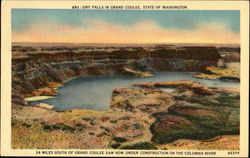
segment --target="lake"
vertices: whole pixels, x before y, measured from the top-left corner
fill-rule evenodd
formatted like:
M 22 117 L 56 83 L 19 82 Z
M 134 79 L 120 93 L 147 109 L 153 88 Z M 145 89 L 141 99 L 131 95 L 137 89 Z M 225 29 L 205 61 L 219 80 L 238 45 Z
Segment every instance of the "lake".
M 154 77 L 150 77 L 146 78 L 130 76 L 116 75 L 100 75 L 85 77 L 81 77 L 70 80 L 66 82 L 58 89 L 58 93 L 56 98 L 52 98 L 44 100 L 34 101 L 29 102 L 29 105 L 34 105 L 38 103 L 45 103 L 54 106 L 54 110 L 60 111 L 70 109 L 82 108 L 96 110 L 104 110 L 109 108 L 109 103 L 110 103 L 113 90 L 117 87 L 131 87 L 133 83 L 146 82 L 172 81 L 181 80 L 194 80 L 209 86 L 221 87 L 238 88 L 240 87 L 240 84 L 236 82 L 225 81 L 215 80 L 210 80 L 194 78 L 193 73 L 187 72 L 159 72 L 161 73 L 156 73 Z M 162 89 L 169 92 L 172 90 Z

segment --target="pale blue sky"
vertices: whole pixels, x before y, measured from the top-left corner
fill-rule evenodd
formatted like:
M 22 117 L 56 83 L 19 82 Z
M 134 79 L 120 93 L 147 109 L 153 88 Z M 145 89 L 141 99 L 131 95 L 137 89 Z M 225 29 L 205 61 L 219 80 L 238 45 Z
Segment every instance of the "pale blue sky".
M 12 31 L 22 31 L 29 28 L 30 24 L 39 22 L 40 23 L 48 23 L 53 22 L 58 24 L 67 25 L 72 25 L 78 27 L 83 27 L 87 24 L 85 22 L 90 19 L 100 20 L 116 24 L 123 25 L 132 25 L 139 21 L 145 20 L 149 20 L 153 21 L 163 28 L 171 28 L 183 30 L 191 30 L 196 29 L 198 23 L 208 23 L 212 22 L 224 24 L 228 26 L 232 31 L 238 33 L 240 29 L 240 11 L 234 10 L 208 10 L 204 11 L 192 10 L 186 10 L 182 11 L 178 10 L 163 10 L 159 11 L 153 10 L 128 10 L 130 11 L 122 10 L 76 10 L 54 9 L 12 9 Z

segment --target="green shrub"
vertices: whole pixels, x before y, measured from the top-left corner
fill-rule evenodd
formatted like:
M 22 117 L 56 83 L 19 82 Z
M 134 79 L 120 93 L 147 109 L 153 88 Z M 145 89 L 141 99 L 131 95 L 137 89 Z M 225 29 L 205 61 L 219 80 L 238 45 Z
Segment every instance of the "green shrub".
M 126 138 L 118 137 L 113 137 L 113 140 L 120 143 L 126 142 L 128 140 Z
M 31 126 L 30 124 L 23 123 L 22 126 L 24 126 L 28 128 L 28 127 L 32 127 Z
M 116 149 L 122 144 L 118 143 L 111 143 L 109 146 L 114 149 Z
M 46 130 L 59 130 L 60 129 L 64 131 L 74 132 L 75 130 L 76 129 L 63 123 L 58 123 L 54 125 L 44 125 L 43 129 L 44 128 Z

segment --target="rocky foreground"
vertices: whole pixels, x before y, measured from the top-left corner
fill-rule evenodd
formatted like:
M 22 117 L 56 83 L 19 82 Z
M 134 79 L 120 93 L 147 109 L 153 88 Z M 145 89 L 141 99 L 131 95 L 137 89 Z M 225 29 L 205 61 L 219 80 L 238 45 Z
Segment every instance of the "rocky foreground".
M 174 82 L 141 83 L 135 84 L 134 87 L 119 87 L 114 90 L 109 110 L 103 111 L 95 111 L 83 109 L 77 109 L 58 112 L 43 107 L 12 105 L 12 147 L 16 149 L 22 148 L 35 149 L 100 149 L 202 149 L 214 149 L 219 150 L 226 149 L 228 150 L 239 149 L 239 121 L 240 99 L 239 90 L 235 89 L 215 88 L 205 86 L 197 82 L 191 81 L 172 81 Z M 163 88 L 174 88 L 174 92 L 167 92 L 162 89 Z

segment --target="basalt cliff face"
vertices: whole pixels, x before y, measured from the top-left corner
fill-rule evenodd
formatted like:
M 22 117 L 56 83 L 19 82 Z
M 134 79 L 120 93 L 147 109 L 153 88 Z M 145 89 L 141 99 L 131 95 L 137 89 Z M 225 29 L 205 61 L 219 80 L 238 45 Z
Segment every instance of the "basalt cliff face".
M 45 87 L 54 82 L 61 83 L 71 78 L 80 76 L 104 74 L 123 74 L 127 73 L 125 67 L 128 67 L 135 70 L 150 72 L 159 71 L 177 71 L 196 72 L 200 72 L 210 65 L 216 64 L 220 56 L 216 48 L 212 47 L 182 47 L 180 48 L 174 48 L 150 50 L 139 49 L 131 50 L 122 49 L 110 51 L 105 51 L 101 50 L 97 51 L 75 51 L 63 50 L 43 51 L 37 52 L 32 49 L 33 52 L 25 51 L 22 49 L 15 49 L 23 52 L 13 53 L 12 66 L 12 76 L 13 78 L 12 83 L 13 93 L 30 94 L 35 89 Z

